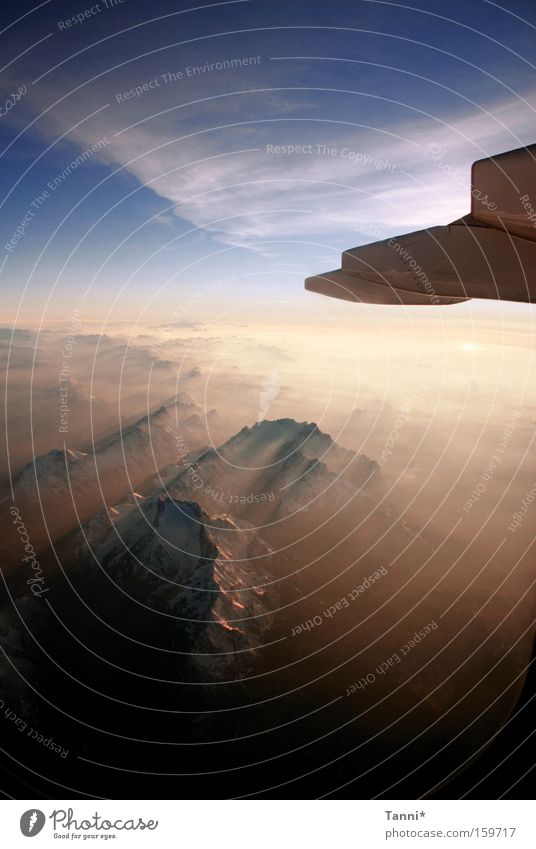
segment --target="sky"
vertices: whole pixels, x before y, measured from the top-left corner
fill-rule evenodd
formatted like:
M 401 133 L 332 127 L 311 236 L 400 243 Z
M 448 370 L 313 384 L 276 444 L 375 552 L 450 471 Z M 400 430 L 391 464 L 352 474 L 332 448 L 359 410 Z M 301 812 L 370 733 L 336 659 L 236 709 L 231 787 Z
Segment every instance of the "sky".
M 452 220 L 469 211 L 469 167 L 475 159 L 534 142 L 536 39 L 536 8 L 530 0 L 514 0 L 503 6 L 490 0 L 402 3 L 379 0 L 335 0 L 329 3 L 242 0 L 214 3 L 119 0 L 49 2 L 3 5 L 1 27 L 5 63 L 0 77 L 1 285 L 4 321 L 21 325 L 67 321 L 78 310 L 90 321 L 164 323 L 172 316 L 176 326 L 196 326 L 201 320 L 228 323 L 276 321 L 315 325 L 319 317 L 337 320 L 348 314 L 348 307 L 303 291 L 304 277 L 340 266 L 340 250 Z M 473 304 L 453 308 L 470 317 L 500 313 L 510 320 L 526 320 L 527 307 Z M 367 307 L 366 320 L 376 321 L 392 308 Z

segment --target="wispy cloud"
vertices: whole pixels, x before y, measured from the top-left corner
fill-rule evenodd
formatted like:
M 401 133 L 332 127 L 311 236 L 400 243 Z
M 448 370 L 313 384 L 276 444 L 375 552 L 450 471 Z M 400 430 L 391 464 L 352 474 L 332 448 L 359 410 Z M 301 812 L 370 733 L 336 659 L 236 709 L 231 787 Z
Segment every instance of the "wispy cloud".
M 310 240 L 329 244 L 341 237 L 359 244 L 398 232 L 453 220 L 469 210 L 469 167 L 472 160 L 533 141 L 535 91 L 528 92 L 521 99 L 497 102 L 437 120 L 424 115 L 375 129 L 357 127 L 358 121 L 298 116 L 295 112 L 309 113 L 299 97 L 290 109 L 269 102 L 270 98 L 289 104 L 289 97 L 267 92 L 262 108 L 258 105 L 261 95 L 237 95 L 197 100 L 193 114 L 182 108 L 171 108 L 159 89 L 150 101 L 137 98 L 127 112 L 113 98 L 113 84 L 107 92 L 109 107 L 80 124 L 97 103 L 94 88 L 83 99 L 67 97 L 39 121 L 38 126 L 51 140 L 66 133 L 69 140 L 82 149 L 104 137 L 110 141 L 99 155 L 112 167 L 122 169 L 169 203 L 169 209 L 160 219 L 169 228 L 175 217 L 208 232 L 224 244 L 259 249 L 259 244 L 271 240 Z M 26 98 L 25 107 L 40 113 L 56 92 L 45 82 Z M 431 148 L 443 150 L 442 159 L 428 155 Z M 102 90 L 97 101 L 102 106 Z

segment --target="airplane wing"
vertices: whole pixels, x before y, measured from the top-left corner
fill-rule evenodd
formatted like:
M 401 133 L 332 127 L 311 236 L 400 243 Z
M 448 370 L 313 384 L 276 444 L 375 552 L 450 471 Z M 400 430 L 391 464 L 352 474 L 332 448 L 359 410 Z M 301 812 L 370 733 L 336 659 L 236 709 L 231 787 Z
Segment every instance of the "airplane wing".
M 445 226 L 437 226 L 344 251 L 340 269 L 308 278 L 304 283 L 307 290 L 350 301 L 379 304 L 437 305 L 453 304 L 476 298 L 529 302 L 536 302 L 536 144 L 474 162 L 471 177 L 471 213 Z

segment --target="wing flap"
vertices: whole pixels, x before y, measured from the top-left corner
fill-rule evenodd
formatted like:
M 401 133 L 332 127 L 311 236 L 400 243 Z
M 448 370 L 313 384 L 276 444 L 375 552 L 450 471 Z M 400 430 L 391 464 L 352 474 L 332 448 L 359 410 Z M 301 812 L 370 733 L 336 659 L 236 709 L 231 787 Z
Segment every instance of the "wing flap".
M 398 305 L 402 304 L 423 306 L 438 305 L 448 305 L 468 300 L 465 298 L 441 297 L 433 298 L 429 295 L 394 287 L 385 280 L 378 282 L 371 281 L 355 274 L 339 269 L 305 279 L 305 286 L 307 290 L 331 297 L 354 302 L 391 305 Z
M 474 298 L 527 302 L 536 299 L 536 242 L 512 236 L 506 232 L 479 224 L 473 225 L 464 218 L 453 224 L 410 233 L 351 249 L 343 253 L 341 270 L 310 278 L 305 288 L 335 297 L 373 303 L 396 303 L 441 305 L 460 302 Z

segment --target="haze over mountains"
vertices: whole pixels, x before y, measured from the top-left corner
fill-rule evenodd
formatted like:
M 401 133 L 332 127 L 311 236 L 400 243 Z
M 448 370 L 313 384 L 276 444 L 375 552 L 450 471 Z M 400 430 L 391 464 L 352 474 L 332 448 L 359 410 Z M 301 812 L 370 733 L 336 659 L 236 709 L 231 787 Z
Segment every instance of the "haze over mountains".
M 165 775 L 191 772 L 193 792 L 218 794 L 222 771 L 229 776 L 229 795 L 263 793 L 284 774 L 304 792 L 327 792 L 362 771 L 365 789 L 385 787 L 437 756 L 445 775 L 496 732 L 517 699 L 532 646 L 530 521 L 505 538 L 508 522 L 532 484 L 530 466 L 523 461 L 532 441 L 534 411 L 529 402 L 512 409 L 503 401 L 487 424 L 489 392 L 464 375 L 471 398 L 465 403 L 463 386 L 449 384 L 438 398 L 427 369 L 419 366 L 409 385 L 381 400 L 381 374 L 371 369 L 358 401 L 345 389 L 326 404 L 319 362 L 292 383 L 284 364 L 295 356 L 244 343 L 211 373 L 223 340 L 205 338 L 188 357 L 182 339 L 151 350 L 147 339 L 133 349 L 118 340 L 80 337 L 67 434 L 59 433 L 58 396 L 53 381 L 56 343 L 49 338 L 36 379 L 31 423 L 24 418 L 32 334 L 14 350 L 7 435 L 18 459 L 3 493 L 5 507 L 15 504 L 37 557 L 41 583 L 30 585 L 32 567 L 9 509 L 1 513 L 5 601 L 0 610 L 0 698 L 75 754 L 49 773 L 55 781 L 73 780 L 82 793 L 93 786 L 94 761 L 110 765 L 98 773 L 103 792 L 113 796 L 117 765 L 132 797 L 138 793 L 139 756 L 158 785 L 158 796 L 171 793 Z M 413 794 L 431 783 L 425 768 L 403 784 Z M 474 497 L 487 465 L 499 450 L 501 458 Z M 23 756 L 41 772 L 43 765 L 32 747 Z M 94 347 L 102 347 L 92 368 Z
M 303 511 L 326 510 L 326 504 L 318 505 L 318 499 L 329 493 L 331 507 L 343 507 L 349 501 L 378 485 L 379 471 L 378 464 L 364 456 L 341 448 L 314 423 L 299 423 L 291 419 L 279 419 L 275 421 L 267 420 L 243 429 L 220 447 L 207 450 L 168 483 L 169 489 L 178 497 L 196 490 L 203 505 L 210 505 L 210 499 L 229 505 L 229 512 L 260 523 L 277 521 Z
M 127 496 L 135 497 L 135 489 L 150 476 L 157 476 L 161 468 L 175 459 L 178 453 L 177 443 L 179 428 L 183 439 L 187 439 L 191 452 L 207 444 L 207 425 L 218 434 L 219 420 L 215 411 L 209 411 L 206 418 L 188 395 L 182 393 L 167 404 L 117 433 L 96 442 L 84 452 L 68 448 L 55 448 L 29 462 L 12 483 L 16 502 L 26 516 L 35 550 L 40 551 L 53 540 L 59 538 L 104 506 Z M 38 504 L 44 516 L 37 517 L 35 509 Z
M 53 550 L 39 556 L 45 576 L 45 606 L 51 602 L 58 618 L 57 625 L 44 615 L 43 598 L 21 595 L 15 606 L 30 629 L 28 634 L 10 611 L 3 611 L 1 645 L 47 693 L 50 681 L 43 673 L 43 650 L 80 678 L 93 693 L 81 714 L 96 710 L 107 728 L 123 722 L 134 733 L 136 709 L 126 720 L 114 708 L 104 720 L 98 696 L 105 684 L 107 698 L 138 702 L 132 674 L 161 682 L 144 690 L 141 703 L 153 710 L 183 710 L 185 697 L 190 715 L 204 714 L 200 724 L 189 719 L 184 731 L 191 745 L 234 733 L 243 699 L 262 705 L 239 719 L 240 735 L 255 734 L 270 722 L 269 702 L 284 695 L 283 725 L 312 705 L 314 712 L 329 701 L 332 722 L 341 725 L 340 745 L 376 736 L 389 718 L 408 715 L 381 743 L 395 746 L 417 734 L 414 750 L 420 758 L 433 750 L 441 736 L 461 734 L 468 715 L 473 716 L 472 747 L 488 738 L 507 715 L 531 644 L 519 641 L 531 609 L 519 607 L 515 623 L 500 624 L 513 599 L 503 592 L 479 619 L 471 618 L 476 586 L 467 602 L 458 598 L 468 574 L 451 579 L 447 589 L 437 592 L 437 576 L 448 572 L 451 552 L 438 549 L 436 537 L 394 517 L 382 473 L 376 461 L 341 448 L 315 425 L 286 418 L 248 425 L 216 448 L 200 448 L 185 455 L 177 446 L 175 426 L 180 411 L 192 446 L 203 438 L 192 402 L 184 396 L 116 436 L 99 442 L 94 455 L 108 500 L 97 510 L 89 455 L 55 453 L 36 460 L 42 503 L 52 514 L 72 496 L 86 514 L 68 530 L 63 512 Z M 484 712 L 489 690 L 478 688 L 459 712 L 459 692 L 484 670 L 501 695 L 492 715 Z M 16 502 L 27 509 L 33 494 L 29 468 L 15 481 Z M 4 685 L 12 698 L 24 699 L 24 692 L 9 666 L 3 665 Z M 353 695 L 360 680 L 361 723 L 350 735 Z M 128 461 L 143 484 L 143 492 L 131 496 Z M 457 602 L 457 617 L 439 625 L 444 608 Z M 469 664 L 465 658 L 467 639 L 480 646 Z M 399 667 L 386 661 L 402 652 L 411 655 Z M 210 718 L 217 705 L 230 713 L 224 721 Z M 317 722 L 305 724 L 297 739 L 307 740 Z M 463 735 L 451 754 L 465 752 L 468 741 Z M 425 640 L 418 653 L 400 647 Z M 484 635 L 499 628 L 494 640 L 481 644 Z M 173 729 L 162 721 L 160 732 L 173 736 Z M 429 725 L 433 728 L 421 740 L 418 730 Z M 62 485 L 66 475 L 73 481 L 71 492 Z M 473 583 L 479 580 L 479 566 L 471 569 Z M 504 652 L 516 661 L 504 668 Z M 13 588 L 20 586 L 20 572 L 13 575 Z M 77 639 L 65 641 L 63 627 Z M 101 657 L 112 665 L 103 674 Z M 452 677 L 452 686 L 440 686 L 445 677 Z M 183 682 L 177 690 L 168 689 L 172 681 Z M 284 733 L 276 745 L 289 746 Z M 442 664 L 431 667 L 439 650 Z M 123 456 L 128 468 L 120 473 Z

